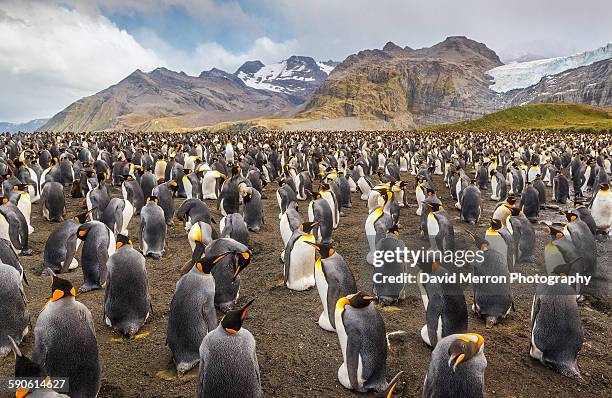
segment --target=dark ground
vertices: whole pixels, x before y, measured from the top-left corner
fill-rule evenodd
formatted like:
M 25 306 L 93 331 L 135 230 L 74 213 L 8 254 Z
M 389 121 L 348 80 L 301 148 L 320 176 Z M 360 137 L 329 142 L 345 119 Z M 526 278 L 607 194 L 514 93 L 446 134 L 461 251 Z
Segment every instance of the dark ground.
M 257 234 L 251 234 L 252 263 L 242 274 L 240 304 L 257 297 L 245 326 L 255 335 L 265 397 L 348 397 L 356 395 L 340 386 L 336 377 L 342 356 L 336 335 L 322 330 L 316 323 L 322 309 L 316 287 L 307 292 L 293 292 L 284 287 L 279 256 L 282 249 L 278 220 L 278 210 L 272 184 L 268 187 L 264 207 L 266 226 Z M 515 295 L 516 310 L 501 324 L 490 330 L 485 329 L 483 322 L 470 314 L 470 330 L 485 337 L 485 353 L 488 363 L 485 376 L 487 395 L 501 397 L 612 397 L 612 357 L 609 350 L 612 333 L 610 314 L 592 308 L 590 304 L 580 305 L 585 339 L 578 363 L 585 381 L 581 382 L 566 378 L 544 367 L 529 357 L 531 293 L 529 288 Z M 190 250 L 182 222 L 178 222 L 169 229 L 167 251 L 162 260 L 146 259 L 154 311 L 143 330 L 151 333 L 143 339 L 126 342 L 111 341 L 119 336 L 104 324 L 102 317 L 104 291 L 90 292 L 77 297 L 93 312 L 102 366 L 102 386 L 99 397 L 190 397 L 195 395 L 195 371 L 180 380 L 167 377 L 173 369 L 170 352 L 165 345 L 165 334 L 170 301 L 179 275 L 177 268 L 190 258 Z M 410 296 L 397 307 L 381 308 L 388 332 L 402 330 L 408 333 L 401 341 L 392 342 L 387 361 L 387 379 L 403 369 L 405 384 L 401 390 L 407 398 L 420 396 L 431 353 L 420 338 L 420 330 L 424 322 L 424 309 L 416 288 L 412 286 Z M 367 208 L 357 192 L 353 197 L 354 208 L 346 210 L 339 227 L 334 233 L 336 248 L 353 270 L 360 289 L 371 290 L 370 270 L 365 263 L 366 246 L 364 230 Z M 40 276 L 42 251 L 48 235 L 56 226 L 41 219 L 34 204 L 32 222 L 36 230 L 31 236 L 32 257 L 20 257 L 31 284 L 25 288 L 33 325 L 39 312 L 50 295 L 49 278 Z M 402 237 L 410 248 L 421 248 L 413 189 L 408 189 L 409 207 L 403 209 L 400 221 Z M 519 265 L 520 270 L 530 273 L 542 272 L 544 242 L 549 240 L 546 231 L 537 228 L 537 264 Z M 469 226 L 456 220 L 456 224 L 482 234 L 487 224 L 495 203 L 485 199 L 483 216 L 479 226 Z M 612 254 L 611 241 L 598 244 L 600 265 L 609 267 Z M 458 216 L 440 179 L 436 177 L 436 188 L 452 218 Z M 12 375 L 14 363 L 11 356 L 0 360 L 0 376 Z M 72 216 L 81 210 L 82 200 L 68 198 L 68 214 Z M 82 284 L 82 275 L 80 267 L 66 276 L 78 287 Z M 130 233 L 138 248 L 137 229 L 139 221 L 135 216 L 130 225 Z M 31 330 L 22 348 L 27 355 L 31 352 L 34 338 Z M 456 226 L 458 246 L 464 245 L 466 233 Z M 542 213 L 540 219 L 560 219 L 552 210 Z M 221 219 L 213 201 L 207 201 L 216 220 Z M 466 303 L 471 306 L 471 290 L 466 286 Z M 404 176 L 412 185 L 414 177 Z M 120 195 L 119 190 L 113 187 L 113 194 Z

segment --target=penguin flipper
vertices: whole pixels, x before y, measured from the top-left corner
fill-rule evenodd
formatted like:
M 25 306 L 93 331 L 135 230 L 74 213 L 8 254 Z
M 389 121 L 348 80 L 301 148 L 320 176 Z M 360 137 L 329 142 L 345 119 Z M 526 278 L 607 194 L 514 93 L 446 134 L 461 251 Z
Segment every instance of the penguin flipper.
M 358 374 L 359 356 L 362 344 L 362 337 L 360 332 L 356 329 L 349 326 L 346 330 L 347 335 L 346 360 L 346 366 L 349 380 L 352 388 L 354 389 L 358 389 Z
M 77 238 L 76 232 L 69 237 L 66 242 L 66 255 L 64 263 L 60 272 L 64 273 L 68 272 L 70 264 L 74 258 L 76 252 Z
M 335 329 L 335 311 L 336 303 L 340 295 L 340 290 L 337 283 L 328 284 L 327 297 L 327 313 L 331 324 Z

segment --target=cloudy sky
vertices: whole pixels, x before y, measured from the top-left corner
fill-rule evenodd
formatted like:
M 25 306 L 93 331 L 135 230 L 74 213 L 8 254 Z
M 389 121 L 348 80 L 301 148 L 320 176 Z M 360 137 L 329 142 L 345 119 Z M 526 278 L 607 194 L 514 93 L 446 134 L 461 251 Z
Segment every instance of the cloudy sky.
M 216 67 L 232 72 L 245 61 L 258 59 L 266 63 L 278 61 L 294 54 L 312 56 L 320 60 L 343 60 L 347 55 L 366 48 L 380 48 L 388 41 L 415 48 L 429 46 L 451 35 L 464 35 L 485 43 L 507 61 L 528 54 L 546 57 L 567 55 L 599 47 L 612 41 L 612 0 L 461 0 L 130 0 L 0 0 L 0 121 L 20 122 L 39 117 L 50 117 L 77 99 L 97 92 L 117 82 L 137 68 L 148 71 L 161 66 L 195 75 L 206 69 Z

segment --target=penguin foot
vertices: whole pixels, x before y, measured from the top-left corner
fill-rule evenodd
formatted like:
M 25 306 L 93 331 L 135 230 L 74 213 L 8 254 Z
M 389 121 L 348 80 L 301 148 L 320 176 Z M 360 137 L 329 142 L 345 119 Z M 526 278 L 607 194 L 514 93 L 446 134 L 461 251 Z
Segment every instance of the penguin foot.
M 91 291 L 100 289 L 102 287 L 99 285 L 83 285 L 78 289 L 78 293 L 85 293 Z
M 79 265 L 78 260 L 74 258 L 73 258 L 68 268 L 70 270 L 76 269 Z
M 334 327 L 330 323 L 328 314 L 324 312 L 322 312 L 320 316 L 318 321 L 318 325 L 324 330 L 331 332 L 335 332 L 335 331 Z
M 428 335 L 428 330 L 427 325 L 424 325 L 422 328 L 420 333 L 421 335 L 422 340 L 424 341 L 426 345 L 430 347 L 432 346 Z

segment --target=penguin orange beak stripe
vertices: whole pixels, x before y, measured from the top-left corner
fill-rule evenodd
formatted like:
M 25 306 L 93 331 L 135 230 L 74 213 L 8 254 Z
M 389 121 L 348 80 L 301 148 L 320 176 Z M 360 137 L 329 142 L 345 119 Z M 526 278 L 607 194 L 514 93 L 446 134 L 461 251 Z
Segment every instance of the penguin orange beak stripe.
M 60 299 L 64 296 L 64 292 L 61 290 L 54 290 L 53 294 L 50 300 L 51 301 L 56 301 Z
M 461 353 L 463 354 L 458 355 L 454 354 L 449 358 L 448 366 L 449 365 L 450 367 L 454 360 L 454 364 L 452 365 L 453 369 L 453 371 L 455 371 L 457 367 L 465 358 L 465 354 Z
M 238 333 L 238 331 L 233 329 L 227 328 L 225 328 L 226 332 L 230 334 L 234 334 Z

